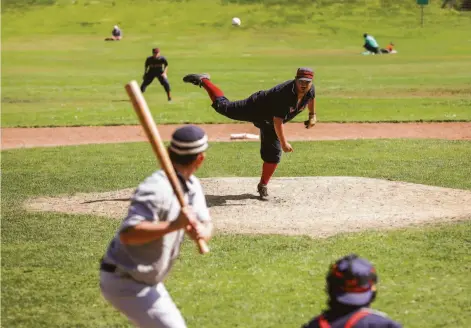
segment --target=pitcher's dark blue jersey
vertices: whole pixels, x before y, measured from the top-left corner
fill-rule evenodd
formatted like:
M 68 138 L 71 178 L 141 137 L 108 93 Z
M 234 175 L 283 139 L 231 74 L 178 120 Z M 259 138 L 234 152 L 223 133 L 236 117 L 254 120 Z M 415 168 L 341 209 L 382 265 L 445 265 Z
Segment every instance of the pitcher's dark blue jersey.
M 156 57 L 151 56 L 146 59 L 145 63 L 146 73 L 154 74 L 155 75 L 159 75 L 163 73 L 165 69 L 168 65 L 168 63 L 165 57 L 164 56 L 160 56 Z
M 268 90 L 259 91 L 253 94 L 246 99 L 247 105 L 248 106 L 253 108 L 254 121 L 272 121 L 273 117 L 282 118 L 284 123 L 290 121 L 302 111 L 304 110 L 310 100 L 315 98 L 315 88 L 313 84 L 311 88 L 300 101 L 299 105 L 297 104 L 298 100 L 296 89 L 295 80 L 289 80 L 274 87 Z
M 289 80 L 274 87 L 268 90 L 258 91 L 247 98 L 242 100 L 230 101 L 224 96 L 217 97 L 211 106 L 219 113 L 227 117 L 235 120 L 251 122 L 260 129 L 261 149 L 261 156 L 264 161 L 268 163 L 279 163 L 282 152 L 282 148 L 274 127 L 273 117 L 277 117 L 283 119 L 283 123 L 290 121 L 308 106 L 309 101 L 315 98 L 315 90 L 313 84 L 298 104 L 298 97 L 296 93 L 296 84 L 295 80 Z

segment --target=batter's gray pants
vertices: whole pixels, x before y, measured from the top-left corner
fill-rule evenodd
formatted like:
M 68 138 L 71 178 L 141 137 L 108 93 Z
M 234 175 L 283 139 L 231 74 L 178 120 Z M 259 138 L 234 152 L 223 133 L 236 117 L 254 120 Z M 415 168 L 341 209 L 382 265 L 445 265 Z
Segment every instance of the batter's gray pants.
M 185 322 L 179 310 L 176 306 L 171 297 L 162 283 L 153 286 L 140 283 L 126 277 L 121 277 L 117 274 L 100 271 L 100 284 L 101 292 L 105 299 L 115 307 L 119 311 L 128 317 L 129 320 L 138 327 L 145 328 L 186 328 Z

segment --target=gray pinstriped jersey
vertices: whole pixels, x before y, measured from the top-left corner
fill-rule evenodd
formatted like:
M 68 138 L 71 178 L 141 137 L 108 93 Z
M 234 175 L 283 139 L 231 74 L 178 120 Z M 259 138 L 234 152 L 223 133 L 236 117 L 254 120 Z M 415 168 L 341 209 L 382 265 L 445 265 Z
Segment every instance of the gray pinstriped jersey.
M 104 257 L 105 262 L 115 264 L 120 272 L 130 275 L 135 280 L 146 284 L 153 285 L 163 281 L 169 272 L 180 251 L 180 247 L 184 237 L 184 231 L 180 230 L 167 234 L 160 239 L 141 245 L 125 245 L 120 242 L 119 233 L 125 229 L 135 226 L 144 221 L 175 221 L 180 212 L 180 206 L 169 181 L 163 171 L 159 170 L 149 177 L 139 185 L 132 197 L 127 216 L 123 221 L 118 231 L 111 242 Z M 185 201 L 192 206 L 193 210 L 200 221 L 209 221 L 210 217 L 201 185 L 196 177 L 192 176 L 187 184 L 189 191 L 185 195 Z

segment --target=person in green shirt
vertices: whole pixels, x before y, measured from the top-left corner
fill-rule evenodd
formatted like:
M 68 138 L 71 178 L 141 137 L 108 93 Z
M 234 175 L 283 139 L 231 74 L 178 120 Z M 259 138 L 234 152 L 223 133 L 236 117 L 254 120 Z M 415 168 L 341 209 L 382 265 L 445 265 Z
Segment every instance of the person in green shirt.
M 372 53 L 377 54 L 381 53 L 380 50 L 379 46 L 377 42 L 373 36 L 369 35 L 366 33 L 363 34 L 363 35 L 365 42 L 365 43 L 363 46 L 366 50 Z

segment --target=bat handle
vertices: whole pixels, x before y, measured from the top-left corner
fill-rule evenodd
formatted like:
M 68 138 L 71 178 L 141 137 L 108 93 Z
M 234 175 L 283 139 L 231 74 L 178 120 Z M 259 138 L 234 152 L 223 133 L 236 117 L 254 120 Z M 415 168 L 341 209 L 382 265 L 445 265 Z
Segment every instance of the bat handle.
M 200 254 L 205 254 L 209 252 L 209 248 L 205 240 L 203 239 L 198 239 L 197 242 Z
M 177 178 L 175 174 L 171 172 L 166 172 L 168 176 L 174 190 L 179 203 L 182 208 L 186 205 L 184 199 L 183 194 L 179 188 L 179 184 L 177 184 Z M 199 251 L 200 254 L 205 254 L 209 252 L 210 251 L 209 247 L 206 242 L 203 238 L 201 238 L 196 240 L 196 241 Z

